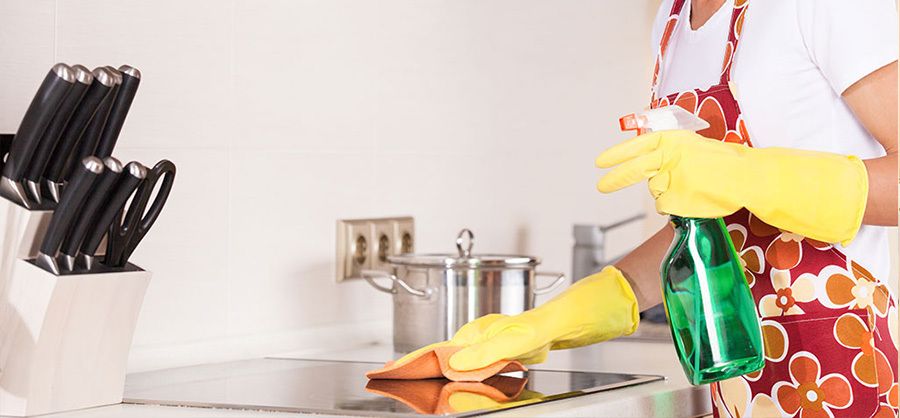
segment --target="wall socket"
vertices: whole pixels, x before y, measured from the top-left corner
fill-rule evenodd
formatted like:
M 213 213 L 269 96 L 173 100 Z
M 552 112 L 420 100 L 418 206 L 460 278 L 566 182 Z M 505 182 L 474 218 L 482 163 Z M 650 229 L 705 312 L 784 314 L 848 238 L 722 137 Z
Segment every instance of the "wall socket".
M 415 236 L 414 217 L 408 217 L 389 218 L 337 220 L 336 273 L 336 281 L 340 282 L 348 279 L 361 278 L 362 270 L 377 270 L 391 272 L 391 267 L 387 260 L 388 256 L 414 252 Z

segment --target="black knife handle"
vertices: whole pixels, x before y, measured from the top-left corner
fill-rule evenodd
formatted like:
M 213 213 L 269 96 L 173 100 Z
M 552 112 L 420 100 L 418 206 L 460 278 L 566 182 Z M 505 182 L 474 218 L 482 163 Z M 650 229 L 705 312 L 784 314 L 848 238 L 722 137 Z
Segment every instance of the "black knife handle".
M 103 130 L 106 124 L 107 119 L 120 86 L 121 79 L 117 74 L 113 74 L 115 82 L 106 98 L 101 102 L 87 126 L 78 141 L 75 152 L 70 155 L 62 176 L 62 181 L 67 181 L 72 177 L 78 166 L 78 162 L 89 156 L 94 156 L 96 147 Z
M 75 73 L 76 83 L 72 86 L 57 110 L 55 115 L 46 129 L 38 146 L 35 151 L 27 170 L 25 178 L 31 182 L 39 183 L 47 164 L 64 130 L 93 80 L 91 72 L 81 65 L 76 65 L 71 67 Z
M 118 70 L 121 74 L 123 79 L 115 100 L 111 109 L 94 155 L 103 158 L 111 155 L 115 146 L 124 124 L 126 118 L 134 99 L 141 80 L 141 74 L 139 70 L 127 65 L 122 65 Z
M 121 212 L 127 201 L 147 175 L 147 169 L 143 165 L 135 161 L 131 161 L 125 168 L 120 178 L 95 223 L 93 228 L 87 235 L 82 243 L 80 253 L 91 256 L 95 255 L 100 244 L 110 225 L 115 221 L 121 221 L 117 217 Z
M 99 211 L 110 197 L 110 193 L 113 187 L 118 181 L 123 169 L 121 162 L 112 157 L 106 157 L 104 161 L 105 168 L 96 183 L 90 191 L 89 196 L 85 202 L 69 234 L 64 238 L 60 251 L 62 254 L 74 257 L 77 256 L 79 248 L 90 230 L 94 227 L 94 222 L 99 216 Z
M 7 154 L 8 154 L 11 147 L 12 142 L 14 138 L 14 134 L 0 134 L 0 164 L 6 161 Z M 0 165 L 0 171 L 2 171 L 2 165 Z
M 43 177 L 51 181 L 58 183 L 63 180 L 64 171 L 67 167 L 71 153 L 78 143 L 88 124 L 100 105 L 108 96 L 115 83 L 114 77 L 105 68 L 99 67 L 92 71 L 94 79 L 65 129 L 55 148 L 44 172 Z
M 59 63 L 52 68 L 45 77 L 28 108 L 18 129 L 5 165 L 3 169 L 3 177 L 17 182 L 22 180 L 32 156 L 44 132 L 75 80 L 73 70 L 65 64 Z
M 78 215 L 87 197 L 90 190 L 104 169 L 103 161 L 95 157 L 87 157 L 82 161 L 64 192 L 50 222 L 40 249 L 40 253 L 55 257 L 62 241 L 67 234 L 71 224 Z

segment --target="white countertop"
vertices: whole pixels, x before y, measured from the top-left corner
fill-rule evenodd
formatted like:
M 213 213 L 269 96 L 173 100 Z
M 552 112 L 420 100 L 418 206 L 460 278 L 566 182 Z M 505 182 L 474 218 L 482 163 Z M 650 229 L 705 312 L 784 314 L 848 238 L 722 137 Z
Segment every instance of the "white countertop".
M 665 343 L 629 340 L 618 340 L 580 349 L 552 352 L 546 363 L 535 367 L 540 369 L 589 371 L 663 375 L 667 380 L 605 392 L 497 412 L 490 415 L 500 417 L 601 417 L 605 416 L 626 417 L 694 417 L 709 414 L 711 409 L 707 386 L 697 387 L 688 385 L 671 345 Z M 302 417 L 306 414 L 195 408 L 119 404 L 46 416 L 53 418 L 151 418 L 220 417 Z M 306 351 L 280 354 L 271 357 L 359 361 L 385 361 L 393 357 L 391 348 L 382 344 L 367 347 L 327 352 Z

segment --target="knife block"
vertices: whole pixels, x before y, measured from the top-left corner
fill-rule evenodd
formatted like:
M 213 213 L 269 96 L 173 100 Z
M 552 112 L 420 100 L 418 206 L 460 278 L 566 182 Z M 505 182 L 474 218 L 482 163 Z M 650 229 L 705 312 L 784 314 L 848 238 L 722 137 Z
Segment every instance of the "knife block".
M 36 257 L 52 216 L 52 210 L 30 210 L 4 198 L 0 198 L 0 319 L 0 416 L 26 416 L 120 403 L 123 397 L 126 366 L 135 326 L 151 274 L 135 266 L 95 273 L 68 274 L 57 276 L 35 265 L 31 260 Z M 0 156 L 8 152 L 12 135 L 0 135 Z
M 10 200 L 0 197 L 0 248 L 0 299 L 3 295 L 6 283 L 11 275 L 16 260 L 36 257 L 42 240 L 52 216 L 52 210 L 30 210 Z M 0 134 L 0 169 L 2 169 L 14 138 L 13 134 Z
M 53 212 L 49 210 L 30 210 L 4 198 L 0 198 L 0 245 L 0 298 L 5 293 L 6 283 L 12 275 L 15 262 L 20 259 L 27 259 L 36 257 L 39 251 L 40 244 L 45 234 Z
M 121 403 L 123 396 L 127 359 L 138 317 L 151 274 L 130 263 L 126 268 L 97 273 L 76 273 L 57 276 L 36 265 L 33 260 L 15 260 L 4 299 L 0 299 L 0 408 L 0 415 L 27 416 Z

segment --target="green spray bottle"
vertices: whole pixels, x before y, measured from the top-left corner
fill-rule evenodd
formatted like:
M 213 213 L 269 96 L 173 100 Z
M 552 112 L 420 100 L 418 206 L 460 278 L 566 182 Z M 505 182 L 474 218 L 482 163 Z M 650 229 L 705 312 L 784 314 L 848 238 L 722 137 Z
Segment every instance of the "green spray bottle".
M 765 363 L 761 330 L 752 295 L 744 275 L 744 270 L 723 220 L 671 216 L 670 221 L 675 231 L 675 237 L 660 267 L 664 303 L 677 354 L 688 380 L 695 385 L 715 382 L 760 370 Z M 710 127 L 705 121 L 678 106 L 669 106 L 623 117 L 620 121 L 622 130 L 635 130 L 641 133 L 663 130 L 680 129 L 697 131 Z

